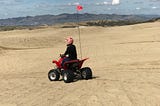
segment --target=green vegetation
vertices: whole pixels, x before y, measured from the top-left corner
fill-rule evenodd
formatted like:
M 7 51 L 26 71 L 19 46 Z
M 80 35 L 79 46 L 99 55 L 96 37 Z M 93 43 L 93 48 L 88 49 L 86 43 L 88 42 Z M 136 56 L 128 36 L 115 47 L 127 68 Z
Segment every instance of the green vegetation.
M 97 21 L 92 21 L 85 23 L 89 26 L 104 26 L 102 27 L 109 26 L 117 26 L 130 25 L 142 23 L 145 23 L 141 21 L 137 21 L 123 20 L 118 21 L 106 20 L 99 20 Z
M 13 26 L 0 26 L 0 31 L 8 31 L 17 29 L 17 27 Z
M 26 29 L 31 30 L 43 28 L 45 26 L 0 26 L 0 31 L 5 31 L 18 30 Z

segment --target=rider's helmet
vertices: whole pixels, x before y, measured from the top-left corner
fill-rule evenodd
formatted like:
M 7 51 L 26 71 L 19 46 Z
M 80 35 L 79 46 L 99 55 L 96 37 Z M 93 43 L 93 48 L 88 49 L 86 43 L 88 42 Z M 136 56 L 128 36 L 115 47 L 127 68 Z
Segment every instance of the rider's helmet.
M 72 37 L 67 37 L 69 38 L 65 38 L 67 39 L 65 40 L 67 44 L 73 44 L 73 40 L 74 41 Z

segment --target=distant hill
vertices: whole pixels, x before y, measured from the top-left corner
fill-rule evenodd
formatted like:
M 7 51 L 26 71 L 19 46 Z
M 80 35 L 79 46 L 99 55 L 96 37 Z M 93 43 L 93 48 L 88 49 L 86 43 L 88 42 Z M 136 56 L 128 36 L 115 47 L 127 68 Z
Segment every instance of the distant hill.
M 108 14 L 90 14 L 87 13 L 83 14 L 68 14 L 52 15 L 46 15 L 32 16 L 22 17 L 12 18 L 4 19 L 0 19 L 0 26 L 31 26 L 48 25 L 52 25 L 65 23 L 72 22 L 77 22 L 77 20 L 81 21 L 79 22 L 90 21 L 104 20 L 117 21 L 130 21 L 143 22 L 158 18 L 160 16 L 154 15 L 124 15 Z M 78 19 L 77 18 L 78 15 Z
M 160 22 L 160 18 L 153 18 L 153 19 L 146 21 L 149 22 Z

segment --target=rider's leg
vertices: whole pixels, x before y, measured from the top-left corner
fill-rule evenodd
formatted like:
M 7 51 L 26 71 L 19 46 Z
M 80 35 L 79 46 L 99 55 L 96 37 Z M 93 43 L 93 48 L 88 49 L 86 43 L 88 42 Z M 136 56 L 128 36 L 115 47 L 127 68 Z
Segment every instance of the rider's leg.
M 70 61 L 70 59 L 66 57 L 66 58 L 63 59 L 61 66 L 63 67 L 65 62 Z

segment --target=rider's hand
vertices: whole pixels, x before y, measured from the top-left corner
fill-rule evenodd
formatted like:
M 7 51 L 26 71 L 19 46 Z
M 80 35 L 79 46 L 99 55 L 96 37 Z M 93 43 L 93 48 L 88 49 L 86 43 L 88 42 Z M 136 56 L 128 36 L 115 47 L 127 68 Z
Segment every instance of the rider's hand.
M 66 56 L 64 54 L 60 54 L 61 59 L 62 58 Z

